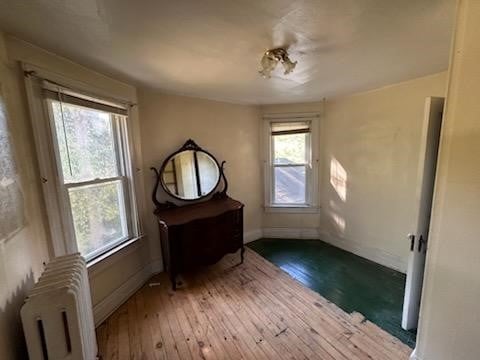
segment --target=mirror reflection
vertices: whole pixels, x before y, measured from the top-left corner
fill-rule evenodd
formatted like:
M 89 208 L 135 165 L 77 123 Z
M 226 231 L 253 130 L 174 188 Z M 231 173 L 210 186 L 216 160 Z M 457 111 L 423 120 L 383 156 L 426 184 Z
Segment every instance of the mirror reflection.
M 165 165 L 161 173 L 162 183 L 165 190 L 174 196 L 186 200 L 194 200 L 209 195 L 216 187 L 220 179 L 220 172 L 217 162 L 209 155 L 203 151 L 185 150 L 171 157 Z

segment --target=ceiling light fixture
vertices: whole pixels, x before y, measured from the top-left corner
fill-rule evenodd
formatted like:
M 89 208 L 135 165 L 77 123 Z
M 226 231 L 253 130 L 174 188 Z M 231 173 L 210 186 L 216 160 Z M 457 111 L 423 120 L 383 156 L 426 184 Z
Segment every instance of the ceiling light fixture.
M 291 73 L 294 69 L 298 61 L 293 62 L 289 59 L 287 51 L 283 48 L 274 48 L 266 51 L 263 56 L 261 60 L 261 64 L 262 70 L 258 71 L 263 77 L 267 78 L 271 78 L 271 73 L 275 68 L 279 62 L 283 65 L 284 69 L 284 75 Z

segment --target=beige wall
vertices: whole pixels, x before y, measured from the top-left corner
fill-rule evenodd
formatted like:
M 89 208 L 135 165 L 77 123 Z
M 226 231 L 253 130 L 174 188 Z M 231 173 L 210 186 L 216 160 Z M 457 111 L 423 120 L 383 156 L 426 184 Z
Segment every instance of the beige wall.
M 17 72 L 17 68 L 8 62 L 4 38 L 0 32 L 0 85 L 6 101 L 11 138 L 16 157 L 16 162 L 24 198 L 24 206 L 26 211 L 25 226 L 12 237 L 0 242 L 0 359 L 15 359 L 26 358 L 25 348 L 19 316 L 19 311 L 26 293 L 31 287 L 42 270 L 42 262 L 48 260 L 48 250 L 44 220 L 43 206 L 40 193 L 32 134 L 21 83 L 22 79 Z
M 259 143 L 260 115 L 257 107 L 232 104 L 172 95 L 166 95 L 152 90 L 144 89 L 139 91 L 139 103 L 141 122 L 142 150 L 144 162 L 143 171 L 148 172 L 151 166 L 159 167 L 167 156 L 181 146 L 187 139 L 191 138 L 201 146 L 210 152 L 220 161 L 226 160 L 226 173 L 229 183 L 229 195 L 245 203 L 244 224 L 246 236 L 254 236 L 261 228 L 261 178 L 259 154 Z M 152 239 L 152 255 L 155 259 L 159 259 L 160 255 L 157 226 L 152 215 L 147 215 L 146 221 L 148 234 Z M 150 191 L 153 187 L 154 176 L 152 172 L 149 176 L 145 176 L 145 187 L 148 191 L 147 198 L 149 208 L 153 211 L 153 205 L 150 199 Z
M 25 280 L 30 286 L 33 280 L 30 268 L 34 269 L 33 275 L 39 275 L 42 261 L 47 260 L 48 256 L 43 249 L 37 250 L 39 241 L 45 247 L 48 232 L 43 228 L 47 226 L 42 190 L 39 183 L 36 154 L 33 139 L 22 71 L 18 62 L 22 61 L 76 81 L 79 81 L 114 97 L 136 103 L 136 88 L 107 77 L 20 40 L 6 36 L 5 40 L 11 89 L 7 89 L 7 94 L 11 100 L 14 129 L 19 134 L 14 139 L 15 146 L 21 147 L 19 153 L 19 163 L 25 175 L 23 183 L 26 190 L 26 197 L 30 214 L 26 230 L 22 232 L 23 236 L 21 240 L 13 239 L 3 246 L 4 251 L 10 246 L 5 256 L 7 263 L 2 262 L 6 270 L 0 267 L 0 281 L 2 281 L 2 271 L 6 271 L 6 278 L 14 284 L 18 279 L 11 273 L 14 269 L 19 275 L 25 272 Z M 147 238 L 142 240 L 120 251 L 103 262 L 89 268 L 95 316 L 97 321 L 101 319 L 117 305 L 128 297 L 133 286 L 140 286 L 151 273 L 152 267 L 149 261 L 149 248 Z M 136 163 L 142 164 L 138 121 L 134 120 L 130 125 L 134 135 L 136 148 Z M 139 172 L 137 181 L 140 200 L 140 211 L 143 218 L 143 174 Z M 15 305 L 18 307 L 23 299 L 24 291 L 20 282 Z M 19 324 L 17 307 L 9 315 L 13 324 Z M 2 325 L 0 323 L 0 343 L 3 339 Z M 136 111 L 134 107 L 131 119 L 137 119 Z M 129 287 L 124 285 L 130 281 Z M 35 256 L 29 256 L 35 251 Z
M 308 227 L 317 228 L 321 239 L 405 272 L 408 253 L 406 236 L 412 229 L 414 219 L 412 217 L 415 198 L 418 158 L 425 100 L 429 96 L 444 96 L 446 84 L 446 72 L 429 76 L 350 96 L 318 103 L 263 106 L 262 113 L 297 112 L 321 112 L 320 141 L 320 154 L 321 169 L 319 198 L 321 207 L 319 215 L 305 215 L 265 214 L 264 227 Z M 331 184 L 343 177 L 344 186 L 336 185 L 337 189 Z M 332 172 L 332 163 L 337 170 Z
M 421 309 L 418 343 L 418 360 L 467 360 L 480 359 L 480 220 L 480 103 L 479 99 L 480 89 L 480 2 L 476 0 L 460 0 L 458 9 L 456 33 L 454 39 L 453 56 L 450 69 L 447 104 L 442 137 L 430 235 L 424 286 L 424 294 Z

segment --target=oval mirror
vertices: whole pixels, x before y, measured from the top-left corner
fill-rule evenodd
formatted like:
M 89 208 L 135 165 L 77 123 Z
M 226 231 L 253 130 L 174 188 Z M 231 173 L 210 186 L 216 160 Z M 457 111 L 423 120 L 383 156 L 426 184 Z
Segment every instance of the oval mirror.
M 184 200 L 196 200 L 210 195 L 216 188 L 220 180 L 220 168 L 215 158 L 203 150 L 184 150 L 171 155 L 165 162 L 160 173 L 162 186 L 166 192 L 175 197 Z

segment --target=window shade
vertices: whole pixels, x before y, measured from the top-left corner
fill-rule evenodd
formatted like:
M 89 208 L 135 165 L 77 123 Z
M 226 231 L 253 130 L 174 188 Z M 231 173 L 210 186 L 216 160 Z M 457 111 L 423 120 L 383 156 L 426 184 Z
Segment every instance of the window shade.
M 126 106 L 105 100 L 96 98 L 83 94 L 74 92 L 74 91 L 64 88 L 46 81 L 43 81 L 43 92 L 45 97 L 53 100 L 94 109 L 111 113 L 126 116 L 128 113 Z
M 273 136 L 278 135 L 301 134 L 306 133 L 311 133 L 311 126 L 310 122 L 272 122 L 271 125 L 271 133 Z

